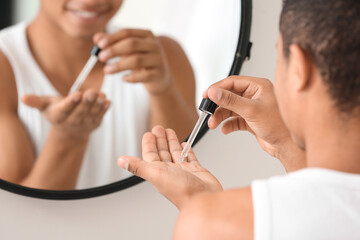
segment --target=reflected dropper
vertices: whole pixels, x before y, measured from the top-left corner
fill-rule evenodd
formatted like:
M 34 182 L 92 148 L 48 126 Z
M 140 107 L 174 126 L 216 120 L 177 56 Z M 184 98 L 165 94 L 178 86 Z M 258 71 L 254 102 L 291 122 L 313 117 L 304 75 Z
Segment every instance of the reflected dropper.
M 101 50 L 98 46 L 94 46 L 91 51 L 90 55 L 91 55 L 89 59 L 82 70 L 77 78 L 74 83 L 69 92 L 69 94 L 71 94 L 79 90 L 85 81 L 96 64 L 98 60 L 98 56 L 101 51 Z

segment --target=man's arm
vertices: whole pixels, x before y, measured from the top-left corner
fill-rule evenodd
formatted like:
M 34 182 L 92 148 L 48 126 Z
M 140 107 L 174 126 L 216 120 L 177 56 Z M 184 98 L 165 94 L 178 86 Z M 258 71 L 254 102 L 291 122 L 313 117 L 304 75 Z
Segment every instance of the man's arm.
M 196 196 L 186 205 L 180 213 L 176 224 L 173 239 L 176 240 L 180 240 L 184 239 L 191 240 L 205 239 L 210 240 L 216 240 L 220 239 L 225 240 L 250 239 L 254 239 L 253 206 L 252 202 L 251 187 L 247 188 L 214 193 L 203 193 Z
M 2 148 L 0 152 L 0 178 L 11 182 L 30 187 L 36 188 L 58 190 L 67 190 L 74 189 L 88 139 L 87 137 L 77 139 L 66 136 L 65 132 L 58 128 L 57 129 L 52 126 L 44 147 L 36 159 L 34 151 L 34 147 L 26 130 L 19 118 L 17 113 L 18 97 L 13 71 L 6 57 L 0 51 L 0 71 L 2 74 L 0 81 L 0 145 Z M 26 98 L 28 103 L 42 109 L 52 108 L 56 112 L 58 116 L 65 116 L 62 112 L 69 112 L 74 113 L 67 120 L 76 113 L 86 113 L 85 109 L 92 109 L 89 104 L 86 108 L 82 107 L 86 105 L 81 98 L 77 102 L 72 99 L 77 94 L 65 98 L 52 104 L 53 98 L 30 96 Z M 70 128 L 68 123 L 69 132 L 75 132 Z M 101 117 L 106 110 L 102 110 Z M 73 117 L 73 121 L 77 120 Z
M 170 38 L 164 37 L 159 37 L 159 40 L 164 50 L 169 67 L 171 78 L 173 83 L 166 93 L 159 95 L 150 95 L 151 109 L 151 127 L 158 125 L 166 126 L 168 128 L 174 129 L 180 140 L 184 140 L 190 133 L 198 117 L 195 104 L 195 93 L 196 89 L 195 82 L 195 77 L 191 66 L 185 54 L 180 45 Z
M 20 183 L 30 172 L 34 161 L 34 150 L 26 130 L 17 116 L 17 94 L 15 80 L 11 67 L 5 56 L 0 51 L 0 71 L 2 74 L 0 81 L 0 144 L 1 148 L 0 155 L 0 178 L 16 183 Z

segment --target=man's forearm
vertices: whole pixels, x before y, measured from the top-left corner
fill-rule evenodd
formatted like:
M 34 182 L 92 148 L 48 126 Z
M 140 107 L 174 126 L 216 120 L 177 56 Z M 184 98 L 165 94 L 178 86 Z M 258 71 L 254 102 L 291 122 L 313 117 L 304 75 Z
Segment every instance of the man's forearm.
M 178 135 L 180 141 L 183 141 L 191 132 L 192 128 L 196 121 L 198 116 L 196 110 L 194 106 L 190 106 L 182 97 L 179 91 L 177 90 L 175 85 L 172 85 L 167 92 L 161 95 L 150 96 L 151 111 L 150 122 L 150 129 L 156 125 L 161 125 L 167 128 L 173 128 Z
M 44 147 L 38 158 L 36 160 L 28 176 L 23 180 L 21 184 L 30 187 L 43 189 L 62 190 L 70 190 L 75 188 L 78 176 L 86 148 L 88 139 L 73 139 L 65 138 L 52 129 L 51 129 Z

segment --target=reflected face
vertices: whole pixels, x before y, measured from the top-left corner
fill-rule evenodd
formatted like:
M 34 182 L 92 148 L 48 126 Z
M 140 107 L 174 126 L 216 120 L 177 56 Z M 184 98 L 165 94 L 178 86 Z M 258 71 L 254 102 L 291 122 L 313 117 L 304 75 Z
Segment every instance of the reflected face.
M 277 46 L 278 57 L 276 71 L 275 88 L 275 92 L 279 107 L 280 113 L 286 125 L 289 130 L 294 141 L 300 148 L 305 149 L 304 142 L 301 137 L 300 130 L 300 121 L 297 117 L 302 115 L 297 113 L 301 110 L 301 106 L 295 98 L 296 92 L 294 92 L 294 88 L 291 87 L 293 77 L 291 73 L 290 65 L 289 61 L 284 55 L 283 47 L 283 43 L 281 35 L 279 35 Z
M 116 13 L 120 7 L 123 1 L 121 0 L 42 0 L 41 2 L 40 13 L 52 24 L 71 36 L 85 38 L 90 38 L 96 33 L 104 30 L 107 23 Z

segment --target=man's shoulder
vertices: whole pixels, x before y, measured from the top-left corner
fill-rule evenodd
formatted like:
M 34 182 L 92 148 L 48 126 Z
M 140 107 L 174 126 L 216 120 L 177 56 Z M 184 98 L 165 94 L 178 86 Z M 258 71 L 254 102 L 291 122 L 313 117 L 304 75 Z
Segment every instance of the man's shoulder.
M 17 107 L 17 93 L 15 80 L 15 76 L 13 70 L 9 61 L 3 52 L 0 49 L 0 70 L 1 74 L 0 81 L 0 109 L 4 109 L 9 107 L 12 109 L 16 109 Z
M 238 189 L 215 193 L 204 193 L 198 195 L 188 203 L 181 212 L 179 216 L 175 231 L 175 239 L 253 239 L 253 210 L 251 189 L 249 186 L 248 188 Z

